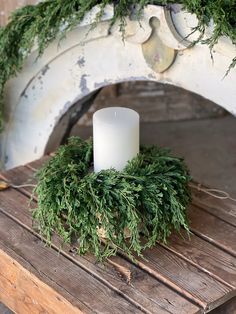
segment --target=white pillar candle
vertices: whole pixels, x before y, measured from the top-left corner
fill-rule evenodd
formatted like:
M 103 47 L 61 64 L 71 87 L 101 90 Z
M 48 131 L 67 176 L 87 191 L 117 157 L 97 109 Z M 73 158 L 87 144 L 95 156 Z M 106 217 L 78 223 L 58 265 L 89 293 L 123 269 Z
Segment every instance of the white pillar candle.
M 114 168 L 118 171 L 122 171 L 126 165 L 128 161 L 135 157 L 139 152 L 139 114 L 132 109 L 120 107 L 108 107 L 110 108 L 101 109 L 94 113 L 93 118 L 93 138 L 94 160 L 94 171 L 97 172 L 106 169 Z

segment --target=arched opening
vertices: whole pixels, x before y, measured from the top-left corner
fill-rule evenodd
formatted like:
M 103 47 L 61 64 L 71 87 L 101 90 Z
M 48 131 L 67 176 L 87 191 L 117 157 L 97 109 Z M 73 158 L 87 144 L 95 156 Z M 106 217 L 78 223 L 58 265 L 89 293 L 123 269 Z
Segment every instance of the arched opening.
M 151 122 L 178 121 L 209 118 L 220 116 L 227 113 L 222 107 L 216 105 L 212 102 L 198 95 L 185 90 L 181 88 L 165 84 L 158 83 L 150 81 L 129 81 L 126 82 L 110 85 L 93 92 L 74 104 L 61 118 L 55 127 L 49 139 L 44 153 L 53 152 L 59 145 L 64 143 L 71 132 L 76 123 L 78 127 L 91 126 L 92 122 L 92 114 L 97 110 L 105 107 L 114 106 L 124 106 L 131 107 L 139 113 L 141 118 L 141 122 Z
M 177 87 L 153 82 L 136 81 L 138 82 L 126 82 L 108 86 L 101 90 L 98 95 L 92 95 L 91 103 L 88 101 L 89 110 L 78 119 L 72 119 L 74 126 L 71 123 L 67 125 L 72 129 L 67 129 L 67 136 L 78 135 L 85 139 L 92 136 L 92 115 L 95 111 L 104 107 L 113 106 L 127 106 L 139 112 L 141 117 L 141 140 L 142 144 L 153 144 L 170 148 L 174 154 L 185 158 L 192 175 L 195 180 L 204 184 L 224 190 L 235 196 L 234 179 L 233 172 L 236 176 L 236 165 L 235 160 L 236 142 L 233 137 L 236 131 L 236 122 L 235 118 L 222 108 L 200 96 Z M 58 131 L 59 135 L 62 129 L 61 126 L 55 129 L 46 148 L 47 152 L 53 151 L 59 144 Z M 65 135 L 62 140 L 65 141 Z

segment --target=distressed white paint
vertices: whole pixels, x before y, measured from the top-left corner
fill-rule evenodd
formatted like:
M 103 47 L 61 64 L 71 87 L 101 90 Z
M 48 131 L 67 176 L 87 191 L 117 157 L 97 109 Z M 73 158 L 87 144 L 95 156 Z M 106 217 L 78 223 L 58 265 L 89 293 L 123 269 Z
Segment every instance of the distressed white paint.
M 214 50 L 214 63 L 213 63 L 207 46 L 197 45 L 191 48 L 187 48 L 187 42 L 182 39 L 168 19 L 162 7 L 154 6 L 148 6 L 145 10 L 142 22 L 142 29 L 137 21 L 127 21 L 128 25 L 125 41 L 124 43 L 116 25 L 109 34 L 109 22 L 114 11 L 109 5 L 103 18 L 97 27 L 89 32 L 92 19 L 96 10 L 86 16 L 85 20 L 64 39 L 58 45 L 57 41 L 50 45 L 42 57 L 35 62 L 37 51 L 33 51 L 20 74 L 7 84 L 6 93 L 6 122 L 4 131 L 1 136 L 1 159 L 7 169 L 40 158 L 44 153 L 49 138 L 58 122 L 72 105 L 77 101 L 100 87 L 119 82 L 138 80 L 149 80 L 176 85 L 206 97 L 236 115 L 236 69 L 233 69 L 227 77 L 223 79 L 225 73 L 232 59 L 236 54 L 236 49 L 226 38 L 222 38 Z M 148 66 L 143 55 L 141 44 L 148 39 L 152 31 L 149 22 L 154 15 L 160 22 L 159 35 L 166 46 L 173 48 L 177 51 L 176 59 L 172 66 L 163 73 L 156 73 Z M 179 33 L 186 34 L 194 22 L 194 17 L 181 11 L 174 14 L 174 20 Z

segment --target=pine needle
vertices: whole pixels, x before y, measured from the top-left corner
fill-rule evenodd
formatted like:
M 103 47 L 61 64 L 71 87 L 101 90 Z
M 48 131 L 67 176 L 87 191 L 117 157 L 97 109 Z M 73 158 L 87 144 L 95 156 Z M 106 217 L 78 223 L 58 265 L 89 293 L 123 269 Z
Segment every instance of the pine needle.
M 171 156 L 168 150 L 155 147 L 143 147 L 140 154 L 128 163 L 124 171 L 120 172 L 113 169 L 106 170 L 96 173 L 90 171 L 93 164 L 92 140 L 84 141 L 77 137 L 72 137 L 68 144 L 60 147 L 56 153 L 37 174 L 38 182 L 34 192 L 38 194 L 38 207 L 33 212 L 33 216 L 38 225 L 39 230 L 49 244 L 54 231 L 67 243 L 72 243 L 74 238 L 78 239 L 79 244 L 78 253 L 82 255 L 90 251 L 100 260 L 116 254 L 118 250 L 122 251 L 132 258 L 133 254 L 141 255 L 143 250 L 147 247 L 152 247 L 158 241 L 165 243 L 173 230 L 180 231 L 181 227 L 189 231 L 186 208 L 190 201 L 190 192 L 188 185 L 190 178 L 188 171 L 182 159 Z

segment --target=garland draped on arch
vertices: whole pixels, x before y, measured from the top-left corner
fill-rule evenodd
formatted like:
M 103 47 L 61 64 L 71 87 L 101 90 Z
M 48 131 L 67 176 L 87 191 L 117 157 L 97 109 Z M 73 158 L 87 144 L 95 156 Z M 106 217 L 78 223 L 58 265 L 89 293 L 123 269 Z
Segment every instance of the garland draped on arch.
M 18 73 L 22 69 L 24 62 L 30 53 L 33 46 L 37 43 L 39 56 L 42 55 L 47 46 L 58 36 L 62 38 L 68 31 L 72 29 L 83 19 L 84 15 L 96 5 L 100 5 L 101 9 L 94 24 L 99 21 L 107 4 L 114 4 L 114 16 L 111 22 L 111 26 L 116 20 L 120 20 L 121 31 L 125 33 L 125 17 L 134 13 L 134 5 L 136 9 L 137 18 L 141 17 L 142 10 L 146 5 L 150 4 L 166 6 L 176 3 L 176 0 L 125 0 L 121 1 L 113 0 L 102 0 L 98 1 L 92 0 L 71 0 L 67 1 L 59 0 L 46 0 L 34 5 L 26 6 L 15 11 L 12 15 L 9 23 L 4 27 L 0 29 L 0 130 L 3 126 L 3 102 L 4 87 L 7 81 Z M 208 45 L 212 49 L 222 35 L 230 38 L 233 44 L 236 44 L 236 1 L 214 0 L 202 1 L 204 0 L 178 0 L 183 9 L 197 16 L 199 23 L 195 30 L 200 31 L 200 38 L 196 40 Z M 207 39 L 202 39 L 207 27 L 213 19 L 214 25 L 214 29 L 211 37 Z M 229 67 L 228 71 L 236 65 L 236 56 Z

